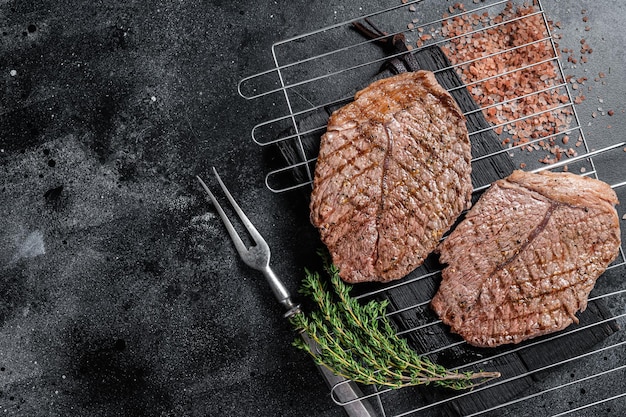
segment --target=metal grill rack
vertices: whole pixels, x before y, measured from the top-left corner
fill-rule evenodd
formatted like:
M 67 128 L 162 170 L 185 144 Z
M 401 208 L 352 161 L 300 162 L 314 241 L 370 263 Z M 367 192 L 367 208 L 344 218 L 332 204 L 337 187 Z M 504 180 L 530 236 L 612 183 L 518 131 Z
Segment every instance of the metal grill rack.
M 460 7 L 450 7 L 451 3 L 431 0 L 401 2 L 397 0 L 387 8 L 278 42 L 272 46 L 273 68 L 241 80 L 239 90 L 241 96 L 248 99 L 279 96 L 285 111 L 277 117 L 260 123 L 252 129 L 252 140 L 262 147 L 287 145 L 293 152 L 270 169 L 266 176 L 267 187 L 274 192 L 284 192 L 311 186 L 317 150 L 308 143 L 309 137 L 319 137 L 325 129 L 324 119 L 329 111 L 350 101 L 355 91 L 366 85 L 380 70 L 382 64 L 407 52 L 387 54 L 372 41 L 351 30 L 352 22 L 370 19 L 393 35 L 402 33 L 417 52 L 421 47 L 434 46 L 448 48 L 453 41 L 464 37 L 489 36 L 489 31 L 507 23 L 489 20 L 460 34 L 445 37 L 440 31 L 447 19 L 487 14 L 495 17 L 507 7 L 508 1 L 467 1 Z M 607 307 L 607 314 L 602 318 L 572 326 L 562 332 L 518 345 L 478 352 L 458 366 L 459 370 L 487 368 L 508 355 L 524 355 L 526 351 L 562 341 L 575 334 L 604 326 L 613 326 L 614 332 L 584 351 L 556 359 L 547 358 L 540 364 L 521 371 L 504 369 L 502 378 L 469 391 L 425 398 L 421 389 L 382 390 L 375 387 L 363 387 L 363 398 L 373 404 L 381 416 L 485 415 L 490 416 L 513 415 L 517 416 L 622 415 L 626 405 L 626 335 L 620 329 L 626 325 L 626 258 L 622 244 L 618 258 L 598 281 L 590 297 L 590 302 L 596 301 Z M 509 154 L 517 167 L 532 171 L 564 169 L 607 181 L 616 191 L 621 202 L 626 202 L 626 171 L 607 167 L 626 166 L 625 142 L 606 143 L 585 138 L 575 106 L 576 98 L 564 71 L 557 45 L 558 39 L 552 34 L 549 19 L 540 1 L 534 1 L 532 13 L 510 19 L 540 18 L 543 23 L 543 34 L 531 42 L 510 48 L 521 48 L 542 43 L 552 51 L 549 57 L 478 80 L 466 82 L 468 91 L 486 81 L 539 65 L 549 64 L 555 71 L 554 83 L 503 101 L 479 106 L 486 113 L 499 106 L 513 105 L 516 101 L 553 91 L 561 98 L 557 105 L 492 123 L 491 129 L 497 132 L 504 144 L 501 150 L 475 157 L 472 163 L 501 154 Z M 406 312 L 420 311 L 421 318 L 428 317 L 429 295 L 387 313 L 398 324 L 398 334 L 419 340 L 446 331 L 433 314 L 428 320 L 407 319 Z M 523 141 L 505 142 L 516 122 L 529 122 L 545 113 L 563 112 L 567 116 L 557 129 Z M 440 271 L 420 268 L 407 277 L 359 295 L 362 299 L 387 297 L 394 291 L 410 291 L 411 287 L 436 280 Z M 460 339 L 447 334 L 447 342 L 433 346 L 423 353 L 436 361 L 451 356 L 466 344 Z M 541 141 L 563 144 L 563 136 L 573 137 L 577 144 L 548 163 L 538 161 L 548 148 L 539 148 Z M 471 401 L 473 397 L 489 396 L 489 392 L 521 385 L 525 388 L 490 402 Z M 471 64 L 506 50 L 451 65 L 460 75 Z M 474 184 L 476 195 L 489 187 L 489 183 Z M 338 405 L 346 405 L 337 399 L 335 386 L 330 394 Z M 625 211 L 623 205 L 617 208 L 621 219 Z M 622 241 L 626 241 L 625 227 L 622 221 Z

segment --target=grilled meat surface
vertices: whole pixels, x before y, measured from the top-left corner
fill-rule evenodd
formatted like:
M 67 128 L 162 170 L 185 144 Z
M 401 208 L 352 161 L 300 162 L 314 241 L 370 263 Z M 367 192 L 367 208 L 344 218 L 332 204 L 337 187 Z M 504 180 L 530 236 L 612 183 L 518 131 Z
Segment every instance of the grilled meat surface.
M 432 72 L 419 71 L 404 73 L 377 81 L 356 94 L 353 102 L 334 112 L 329 119 L 326 133 L 322 136 L 310 204 L 311 221 L 319 230 L 321 238 L 328 248 L 343 280 L 353 283 L 369 281 L 387 281 L 403 277 L 422 264 L 426 256 L 433 251 L 442 236 L 469 205 L 472 191 L 471 174 L 471 149 L 464 116 L 453 98 L 437 82 Z
M 439 247 L 441 262 L 447 264 L 442 273 L 441 286 L 430 304 L 443 322 L 472 345 L 486 347 L 517 342 L 563 329 L 574 322 L 579 322 L 574 313 L 586 309 L 588 296 L 597 279 L 617 256 L 620 244 L 619 219 L 614 205 L 618 203 L 616 194 L 607 184 L 597 180 L 568 173 L 545 173 L 535 174 L 516 171 L 508 177 L 495 182 L 472 208 L 463 220 Z

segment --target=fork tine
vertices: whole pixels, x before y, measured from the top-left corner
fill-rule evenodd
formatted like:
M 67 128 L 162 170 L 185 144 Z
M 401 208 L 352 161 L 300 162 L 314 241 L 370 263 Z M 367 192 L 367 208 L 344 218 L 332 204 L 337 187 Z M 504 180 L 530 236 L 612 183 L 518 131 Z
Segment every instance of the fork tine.
M 230 193 L 221 179 L 215 168 L 212 169 L 224 193 L 228 199 L 233 209 L 237 214 L 256 245 L 249 247 L 245 245 L 217 200 L 208 187 L 200 177 L 196 176 L 199 181 L 209 196 L 216 208 L 231 237 L 240 256 L 250 267 L 260 270 L 268 268 L 271 254 L 269 246 L 261 235 L 237 203 Z
M 197 176 L 196 177 L 208 195 L 211 201 L 215 207 L 222 220 L 225 225 L 228 232 L 239 254 L 243 257 L 247 254 L 248 250 L 241 239 L 227 216 L 219 203 L 213 194 L 208 187 L 204 182 L 201 177 Z
M 254 241 L 258 246 L 263 247 L 264 250 L 269 251 L 269 247 L 262 236 L 246 215 L 232 196 L 229 191 L 226 187 L 218 173 L 215 167 L 212 167 L 214 173 L 222 189 L 233 208 L 241 220 L 250 235 Z

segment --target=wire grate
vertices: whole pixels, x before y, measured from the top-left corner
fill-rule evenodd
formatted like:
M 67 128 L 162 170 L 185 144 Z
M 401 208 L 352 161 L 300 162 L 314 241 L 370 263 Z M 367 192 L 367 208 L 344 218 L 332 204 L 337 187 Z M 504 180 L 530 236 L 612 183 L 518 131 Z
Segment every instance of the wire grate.
M 279 95 L 284 101 L 284 113 L 258 124 L 251 131 L 253 141 L 261 147 L 288 146 L 293 152 L 266 174 L 266 185 L 272 192 L 285 192 L 311 186 L 317 150 L 309 141 L 322 135 L 329 112 L 349 102 L 354 93 L 374 79 L 385 62 L 435 46 L 453 55 L 455 48 L 467 47 L 466 41 L 481 40 L 516 22 L 525 26 L 530 19 L 538 19 L 542 26 L 536 37 L 518 44 L 457 61 L 434 72 L 455 70 L 465 84 L 452 89 L 466 89 L 477 97 L 484 86 L 511 76 L 548 70 L 554 73 L 530 90 L 488 101 L 478 100 L 479 108 L 465 112 L 466 117 L 479 112 L 489 116 L 490 126 L 470 132 L 470 139 L 489 130 L 501 141 L 501 149 L 472 157 L 473 164 L 503 155 L 509 156 L 517 167 L 530 171 L 567 170 L 607 181 L 616 191 L 621 202 L 626 200 L 626 177 L 609 167 L 626 165 L 625 142 L 590 141 L 585 137 L 576 109 L 579 97 L 562 64 L 556 35 L 541 2 L 517 5 L 508 1 L 469 1 L 455 5 L 433 0 L 417 0 L 392 4 L 387 8 L 275 43 L 271 51 L 275 67 L 241 80 L 238 87 L 242 97 L 250 99 Z M 618 257 L 598 281 L 588 301 L 606 306 L 607 315 L 570 327 L 561 332 L 513 346 L 491 350 L 470 351 L 456 368 L 460 370 L 495 368 L 513 354 L 529 361 L 523 369 L 503 369 L 501 379 L 467 392 L 439 394 L 426 398 L 418 387 L 394 390 L 363 387 L 364 398 L 376 405 L 381 416 L 499 415 L 619 415 L 626 406 L 626 360 L 626 335 L 618 329 L 626 324 L 626 291 L 625 274 L 626 259 L 623 243 Z M 453 357 L 468 346 L 464 341 L 451 335 L 429 309 L 431 293 L 422 288 L 437 286 L 440 269 L 424 267 L 399 280 L 360 294 L 360 299 L 387 298 L 402 291 L 415 295 L 413 303 L 394 306 L 387 314 L 398 326 L 398 335 L 427 343 L 424 353 L 436 362 Z M 555 342 L 567 343 L 568 337 L 610 326 L 613 332 L 591 348 L 557 359 L 532 363 L 529 352 Z M 366 18 L 389 31 L 386 36 L 402 34 L 411 47 L 409 51 L 386 53 L 376 44 L 384 37 L 366 40 L 352 29 L 352 24 Z M 471 78 L 470 67 L 534 48 L 550 52 L 522 65 Z M 511 391 L 512 395 L 484 403 L 484 397 L 500 389 Z M 463 30 L 455 34 L 445 33 L 450 22 L 465 23 L 470 21 L 476 24 L 462 26 Z M 512 5 L 529 11 L 499 19 Z M 520 110 L 525 102 L 547 99 L 545 105 Z M 476 195 L 489 187 L 489 182 L 473 184 Z M 540 134 L 524 135 L 519 130 L 529 125 Z M 335 386 L 330 394 L 338 405 L 346 405 L 337 399 Z M 540 130 L 547 119 L 555 128 Z M 562 402 L 563 395 L 574 400 Z

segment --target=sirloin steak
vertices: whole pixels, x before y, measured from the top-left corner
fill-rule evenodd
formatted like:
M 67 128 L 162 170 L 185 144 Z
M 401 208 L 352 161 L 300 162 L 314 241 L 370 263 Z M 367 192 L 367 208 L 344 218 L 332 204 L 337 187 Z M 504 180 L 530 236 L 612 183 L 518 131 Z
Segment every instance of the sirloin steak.
M 319 229 L 321 238 L 329 250 L 333 262 L 339 269 L 341 278 L 347 282 L 387 281 L 403 277 L 420 265 L 461 213 L 471 204 L 471 149 L 464 116 L 452 96 L 438 84 L 432 72 L 419 71 L 404 73 L 377 81 L 357 93 L 353 102 L 335 111 L 329 119 L 326 133 L 322 137 L 316 166 L 310 206 L 311 221 Z
M 604 182 L 568 173 L 545 172 L 538 174 L 516 171 L 508 177 L 493 184 L 467 214 L 464 219 L 438 248 L 441 262 L 448 265 L 442 272 L 441 286 L 430 304 L 443 322 L 472 345 L 486 347 L 517 342 L 563 329 L 573 322 L 579 322 L 574 313 L 586 309 L 588 295 L 594 286 L 597 279 L 617 256 L 620 244 L 619 218 L 614 206 L 618 201 L 615 192 Z

